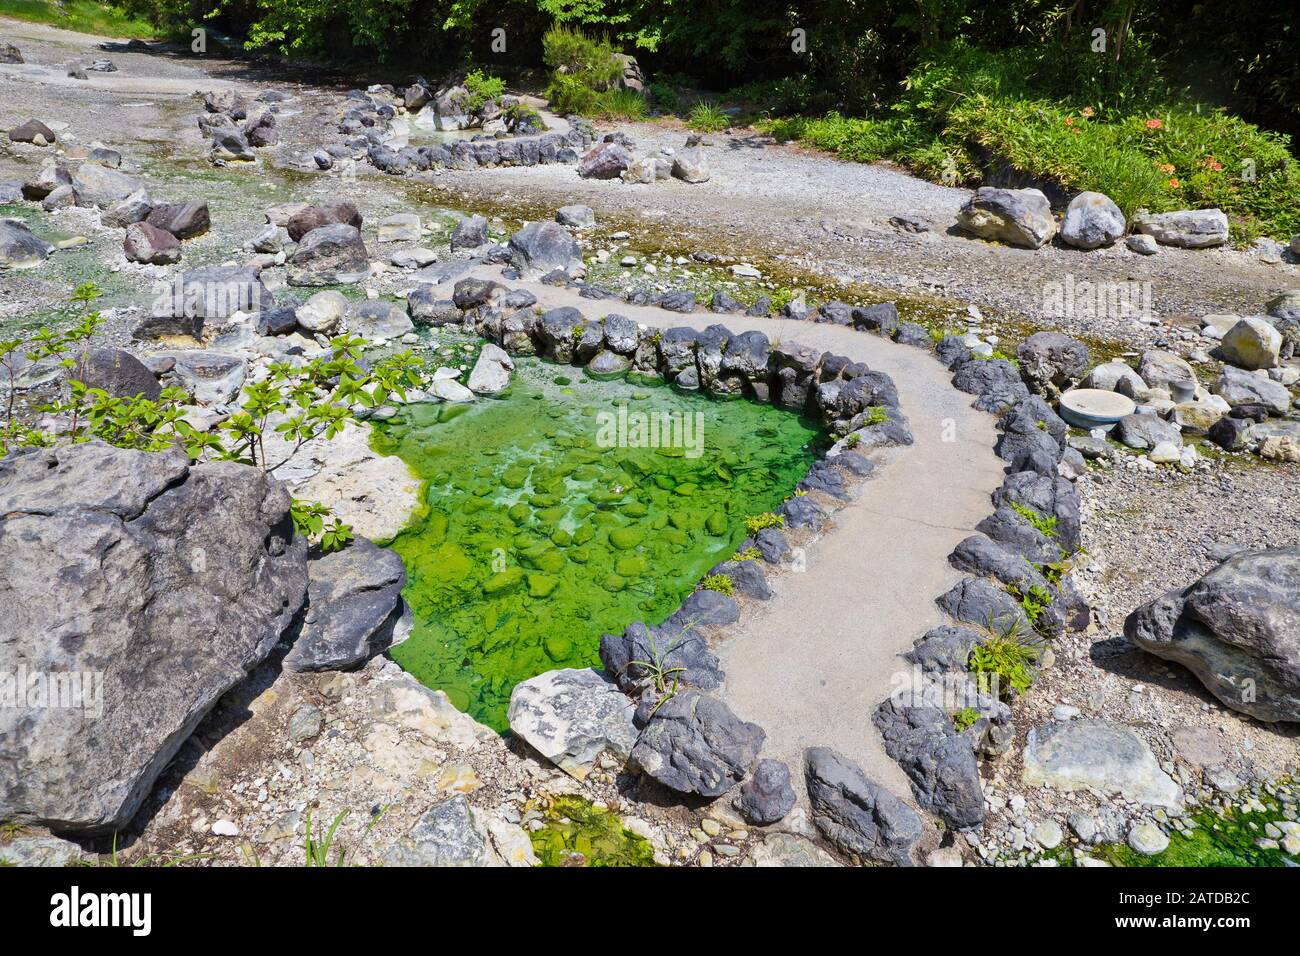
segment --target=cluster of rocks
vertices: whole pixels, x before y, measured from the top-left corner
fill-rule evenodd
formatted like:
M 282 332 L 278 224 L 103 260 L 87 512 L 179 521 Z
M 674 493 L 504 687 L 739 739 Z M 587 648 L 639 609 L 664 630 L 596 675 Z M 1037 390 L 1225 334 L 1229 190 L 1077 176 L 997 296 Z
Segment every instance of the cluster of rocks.
M 209 156 L 214 165 L 223 165 L 232 162 L 255 162 L 257 158 L 255 149 L 277 145 L 280 141 L 277 114 L 289 95 L 276 91 L 265 91 L 251 101 L 234 89 L 223 89 L 208 93 L 203 98 L 204 112 L 197 117 L 198 127 L 210 140 Z
M 666 148 L 638 158 L 633 155 L 633 143 L 624 133 L 611 133 L 581 157 L 577 171 L 582 178 L 608 180 L 619 179 L 627 183 L 648 184 L 673 178 L 689 183 L 703 183 L 710 179 L 711 171 L 698 136 L 690 136 L 681 150 Z
M 174 203 L 154 201 L 141 180 L 122 171 L 123 156 L 117 151 L 97 144 L 89 148 L 77 147 L 66 152 L 64 160 L 45 163 L 37 175 L 19 185 L 22 199 L 40 204 L 47 213 L 71 207 L 97 209 L 101 226 L 124 229 L 123 252 L 129 262 L 161 266 L 181 261 L 181 242 L 207 233 L 211 224 L 208 202 L 201 200 Z M 46 257 L 40 250 L 43 245 L 13 219 L 3 228 L 13 246 L 0 254 L 0 262 L 13 266 L 36 265 Z
M 454 84 L 435 91 L 420 78 L 404 89 L 383 85 L 348 92 L 347 105 L 336 128 L 341 140 L 315 150 L 306 164 L 320 170 L 332 170 L 339 161 L 364 161 L 386 174 L 398 176 L 416 174 L 439 168 L 468 169 L 480 167 L 526 166 L 577 163 L 580 150 L 594 141 L 595 133 L 590 122 L 578 117 L 568 117 L 569 129 L 564 132 L 549 132 L 541 115 L 514 97 L 489 98 L 471 108 L 472 99 L 462 85 Z M 408 145 L 413 127 L 441 130 L 483 129 L 483 133 L 449 142 L 418 146 Z
M 86 837 L 122 828 L 143 802 L 155 780 L 214 704 L 268 657 L 283 639 L 293 643 L 284 667 L 301 670 L 341 669 L 359 665 L 394 639 L 405 575 L 397 556 L 365 542 L 330 557 L 310 557 L 305 539 L 294 531 L 288 492 L 257 468 L 226 461 L 192 465 L 181 451 L 152 454 L 90 443 L 13 451 L 0 464 L 0 594 L 14 614 L 14 638 L 0 646 L 0 670 L 23 677 L 24 706 L 0 709 L 0 744 L 11 757 L 0 771 L 0 817 Z
M 1144 453 L 1144 464 L 1175 464 L 1185 469 L 1195 465 L 1199 457 L 1194 447 L 1185 444 L 1185 437 L 1203 437 L 1230 452 L 1249 451 L 1268 459 L 1300 463 L 1300 418 L 1291 389 L 1300 382 L 1300 369 L 1287 363 L 1300 336 L 1300 306 L 1295 293 L 1287 293 L 1269 302 L 1267 314 L 1256 316 L 1209 316 L 1205 326 L 1207 337 L 1219 342 L 1212 355 L 1201 355 L 1207 362 L 1213 357 L 1224 363 L 1216 379 L 1203 385 L 1193 365 L 1172 351 L 1152 348 L 1141 353 L 1136 369 L 1118 359 L 1094 367 L 1079 379 L 1080 388 L 1114 393 L 1112 414 L 1071 443 L 1089 458 L 1109 457 L 1111 453 L 1104 440 L 1110 434 L 1125 446 Z M 1068 406 L 1075 400 L 1068 391 L 1062 399 Z
M 1100 192 L 1082 191 L 1071 199 L 1059 223 L 1045 194 L 1035 188 L 1011 189 L 981 186 L 958 213 L 957 225 L 977 237 L 1029 249 L 1040 249 L 1059 234 L 1061 241 L 1072 248 L 1091 250 L 1111 246 L 1132 230 L 1126 241 L 1128 248 L 1141 255 L 1156 254 L 1159 245 L 1196 249 L 1224 245 L 1230 237 L 1227 216 L 1219 209 L 1185 210 L 1154 214 L 1139 209 L 1130 225 L 1115 202 Z

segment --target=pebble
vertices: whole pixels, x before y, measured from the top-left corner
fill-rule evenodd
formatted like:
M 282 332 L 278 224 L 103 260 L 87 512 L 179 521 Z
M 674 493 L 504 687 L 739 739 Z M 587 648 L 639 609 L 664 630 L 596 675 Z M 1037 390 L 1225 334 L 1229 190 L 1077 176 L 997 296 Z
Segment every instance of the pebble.
M 238 826 L 234 823 L 230 821 L 222 819 L 212 824 L 211 831 L 214 835 L 235 837 L 239 835 L 240 831 Z
M 1130 847 L 1137 852 L 1147 856 L 1153 856 L 1165 850 L 1169 844 L 1169 838 L 1159 827 L 1152 823 L 1142 823 L 1131 828 L 1128 834 L 1127 841 Z
M 1064 836 L 1061 828 L 1055 821 L 1045 820 L 1035 826 L 1031 834 L 1034 840 L 1045 849 L 1049 850 L 1054 849 L 1060 845 Z
M 721 831 L 721 825 L 715 820 L 706 817 L 701 823 L 700 827 L 708 836 L 713 837 L 718 835 Z

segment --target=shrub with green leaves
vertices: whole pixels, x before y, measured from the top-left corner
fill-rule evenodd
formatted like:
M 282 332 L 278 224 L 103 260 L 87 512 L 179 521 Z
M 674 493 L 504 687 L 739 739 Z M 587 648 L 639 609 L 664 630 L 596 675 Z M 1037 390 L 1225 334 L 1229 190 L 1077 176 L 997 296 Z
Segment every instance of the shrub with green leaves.
M 705 576 L 700 583 L 700 589 L 714 591 L 730 597 L 734 594 L 734 584 L 731 578 L 725 574 L 711 574 Z
M 154 452 L 180 446 L 192 461 L 240 461 L 274 475 L 304 444 L 317 438 L 333 439 L 363 410 L 379 407 L 418 383 L 419 362 L 409 350 L 375 362 L 367 370 L 359 361 L 364 340 L 342 335 L 331 340 L 329 351 L 307 362 L 272 362 L 264 379 L 244 385 L 239 409 L 212 431 L 199 431 L 184 418 L 189 395 L 179 387 L 164 388 L 156 400 L 136 396 L 112 396 L 77 379 L 78 360 L 71 353 L 74 347 L 88 340 L 102 322 L 99 312 L 90 312 L 67 332 L 40 330 L 28 339 L 0 340 L 0 358 L 8 384 L 5 416 L 0 436 L 0 454 L 15 448 L 101 440 L 114 446 Z M 31 410 L 57 424 L 42 431 L 23 421 L 16 406 L 15 374 L 21 359 L 59 363 L 68 382 L 57 397 Z M 353 538 L 351 528 L 337 519 L 322 504 L 293 499 L 292 514 L 296 529 L 328 550 L 340 548 Z M 74 292 L 73 302 L 90 307 L 101 292 L 89 283 Z M 274 433 L 283 443 L 279 452 L 265 440 Z
M 578 29 L 559 24 L 547 31 L 543 38 L 543 60 L 551 72 L 547 95 L 553 109 L 561 114 L 572 113 L 603 119 L 640 120 L 647 114 L 647 102 L 639 92 L 620 87 L 624 64 L 616 47 L 606 37 L 592 38 Z
M 1029 689 L 1034 677 L 1034 666 L 1040 658 L 1038 638 L 1021 634 L 1021 625 L 1017 622 L 1011 626 L 993 634 L 983 642 L 973 646 L 968 661 L 968 670 L 975 678 L 976 686 L 982 694 L 996 694 L 1005 701 Z
M 892 159 L 933 180 L 978 185 L 986 166 L 1003 165 L 1071 191 L 1092 190 L 1108 194 L 1130 218 L 1141 207 L 1153 212 L 1192 207 L 1219 207 L 1229 216 L 1235 240 L 1242 244 L 1263 233 L 1286 238 L 1300 230 L 1300 171 L 1288 136 L 1260 128 L 1158 81 L 1158 68 L 1131 37 L 1123 71 L 1104 64 L 1111 58 L 1074 55 L 1056 42 L 995 51 L 958 40 L 927 55 L 906 76 L 901 97 L 867 118 L 850 118 L 833 111 L 820 117 L 794 117 L 768 121 L 763 127 L 778 139 L 794 139 L 863 163 Z
M 486 103 L 502 96 L 505 89 L 505 81 L 499 77 L 485 74 L 480 70 L 476 69 L 466 75 L 463 85 L 468 95 L 467 106 L 470 112 L 476 111 Z
M 688 115 L 687 124 L 692 129 L 703 132 L 717 132 L 727 128 L 730 124 L 730 117 L 717 105 L 708 101 L 702 101 L 693 105 Z
M 1054 515 L 1043 515 L 1033 508 L 1016 501 L 1009 501 L 1009 506 L 1014 512 L 1028 523 L 1037 531 L 1045 537 L 1050 538 L 1056 538 L 1058 534 L 1057 519 Z
M 784 527 L 784 516 L 769 512 L 763 514 L 747 517 L 745 522 L 748 532 L 752 535 L 767 528 L 778 527 Z

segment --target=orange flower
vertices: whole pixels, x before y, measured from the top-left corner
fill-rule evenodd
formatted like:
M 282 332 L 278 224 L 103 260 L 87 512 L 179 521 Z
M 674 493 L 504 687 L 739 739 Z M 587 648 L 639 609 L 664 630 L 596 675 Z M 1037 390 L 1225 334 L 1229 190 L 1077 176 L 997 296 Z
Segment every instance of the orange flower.
M 1223 167 L 1213 156 L 1208 156 L 1201 162 L 1205 167 L 1213 171 L 1222 171 Z
M 1162 121 L 1158 119 L 1153 118 L 1145 120 L 1145 126 L 1149 129 L 1158 129 L 1162 127 Z
M 1074 121 L 1073 117 L 1067 117 L 1064 119 L 1065 125 L 1073 127 Z
M 1169 163 L 1155 163 L 1158 170 L 1166 174 L 1172 174 L 1175 168 L 1173 164 Z
M 1172 188 L 1179 188 L 1180 184 L 1179 180 L 1176 178 L 1172 178 L 1168 181 L 1168 185 Z
M 1085 106 L 1081 111 L 1081 115 L 1086 118 L 1091 118 L 1094 114 L 1094 109 L 1090 106 Z

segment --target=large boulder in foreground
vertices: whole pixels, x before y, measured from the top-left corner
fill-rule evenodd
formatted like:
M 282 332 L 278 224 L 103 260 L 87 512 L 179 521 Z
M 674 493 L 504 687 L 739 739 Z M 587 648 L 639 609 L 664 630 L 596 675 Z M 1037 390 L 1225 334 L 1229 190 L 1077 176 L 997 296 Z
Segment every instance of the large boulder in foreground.
M 1035 250 L 1049 242 L 1056 233 L 1057 226 L 1046 196 L 1038 189 L 1004 189 L 992 187 L 980 187 L 973 198 L 958 212 L 958 225 L 979 237 Z
M 1135 610 L 1125 622 L 1125 634 L 1141 648 L 1160 657 L 1184 664 L 1225 705 L 1267 722 L 1300 722 L 1300 546 L 1237 554 L 1182 591 L 1173 590 Z
M 805 752 L 805 777 L 813 821 L 819 831 L 843 853 L 858 863 L 881 862 L 905 866 L 914 865 L 913 846 L 922 835 L 922 822 L 914 810 L 887 790 L 867 778 L 857 765 L 830 748 L 814 747 Z
M 226 462 L 191 466 L 183 453 L 149 454 L 95 443 L 11 453 L 0 465 L 0 602 L 5 611 L 5 639 L 0 642 L 0 673 L 18 675 L 29 695 L 18 708 L 0 707 L 0 818 L 44 824 L 57 832 L 86 835 L 118 830 L 132 817 L 160 773 L 211 707 L 267 656 L 301 606 L 307 586 L 306 543 L 294 534 L 288 493 L 257 469 Z

